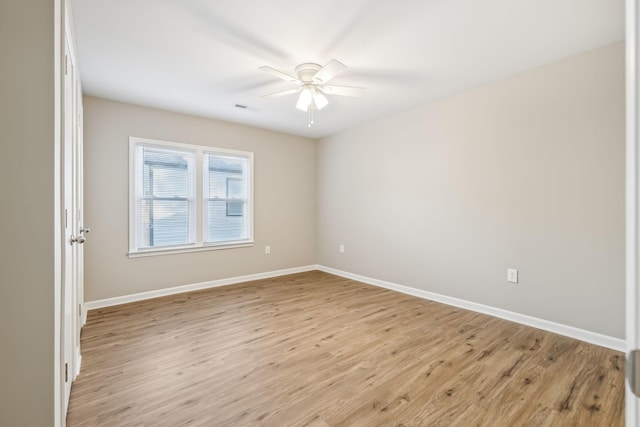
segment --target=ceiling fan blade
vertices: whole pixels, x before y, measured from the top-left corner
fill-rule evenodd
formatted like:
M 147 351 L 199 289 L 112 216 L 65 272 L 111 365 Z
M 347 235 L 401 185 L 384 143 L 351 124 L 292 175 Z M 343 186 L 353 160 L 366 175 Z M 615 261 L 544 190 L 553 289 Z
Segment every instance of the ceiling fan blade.
M 296 77 L 278 70 L 269 66 L 260 66 L 259 69 L 279 78 L 292 83 L 296 83 L 299 81 Z
M 291 89 L 277 92 L 265 95 L 262 95 L 263 98 L 272 97 L 277 97 L 292 94 L 294 94 L 298 92 L 302 89 L 300 86 L 299 88 Z
M 321 89 L 323 92 L 329 95 L 337 95 L 344 96 L 357 97 L 361 96 L 364 92 L 364 88 L 360 87 L 340 86 L 323 86 Z
M 322 84 L 326 83 L 333 78 L 342 72 L 347 69 L 346 65 L 334 59 L 332 59 L 321 69 L 313 76 L 313 80 L 315 83 Z

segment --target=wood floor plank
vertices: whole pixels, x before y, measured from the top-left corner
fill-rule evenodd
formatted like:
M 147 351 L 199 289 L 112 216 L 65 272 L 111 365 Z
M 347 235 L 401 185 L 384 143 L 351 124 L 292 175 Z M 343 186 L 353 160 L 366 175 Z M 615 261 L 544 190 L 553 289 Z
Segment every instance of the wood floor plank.
M 82 333 L 83 364 L 81 374 L 73 385 L 67 421 L 68 426 L 380 426 L 553 426 L 557 425 L 620 426 L 624 424 L 624 358 L 621 353 L 507 321 L 386 290 L 316 271 L 160 298 L 91 311 Z

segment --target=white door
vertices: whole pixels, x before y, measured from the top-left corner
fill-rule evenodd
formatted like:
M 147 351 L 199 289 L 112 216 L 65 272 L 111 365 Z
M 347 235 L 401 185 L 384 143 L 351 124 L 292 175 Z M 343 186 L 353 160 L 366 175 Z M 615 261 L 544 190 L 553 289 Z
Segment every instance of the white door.
M 628 379 L 626 387 L 626 426 L 631 427 L 640 426 L 640 278 L 640 130 L 639 126 L 640 100 L 638 74 L 639 56 L 638 49 L 640 40 L 639 25 L 640 0 L 626 0 L 626 61 L 627 65 L 626 90 L 627 101 L 626 108 L 627 136 L 626 167 L 626 271 L 626 326 L 627 362 L 626 366 Z
M 75 238 L 74 233 L 75 214 L 73 189 L 74 185 L 73 162 L 73 113 L 73 69 L 68 41 L 65 42 L 65 50 L 64 103 L 63 115 L 64 119 L 62 154 L 63 194 L 64 213 L 63 222 L 64 226 L 63 255 L 62 309 L 61 362 L 61 378 L 63 382 L 63 414 L 66 414 L 71 387 L 73 371 L 74 336 L 73 332 L 74 278 L 74 242 Z
M 75 212 L 74 235 L 79 237 L 79 242 L 83 242 L 90 230 L 84 222 L 83 201 L 83 116 L 81 85 L 75 67 L 73 67 L 74 87 L 74 157 L 73 161 L 74 173 L 74 185 L 73 192 L 74 196 Z M 73 380 L 78 375 L 81 364 L 80 335 L 83 324 L 83 311 L 82 307 L 84 296 L 84 272 L 83 268 L 84 262 L 84 244 L 79 243 L 74 246 L 75 255 L 74 260 L 74 338 L 74 371 Z
M 80 343 L 80 330 L 82 326 L 82 315 L 81 304 L 83 296 L 83 245 L 87 231 L 83 224 L 83 200 L 82 196 L 83 186 L 82 104 L 80 83 L 75 66 L 75 55 L 67 27 L 65 43 L 64 99 L 63 119 L 64 120 L 62 158 L 64 218 L 63 283 L 62 288 L 61 375 L 63 381 L 62 394 L 62 413 L 66 415 L 72 383 L 78 374 L 81 362 Z

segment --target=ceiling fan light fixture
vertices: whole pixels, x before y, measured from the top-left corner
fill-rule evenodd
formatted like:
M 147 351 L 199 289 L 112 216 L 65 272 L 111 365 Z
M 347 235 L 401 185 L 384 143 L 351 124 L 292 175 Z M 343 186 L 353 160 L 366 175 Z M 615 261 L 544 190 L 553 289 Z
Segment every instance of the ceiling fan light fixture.
M 292 94 L 300 92 L 296 105 L 297 109 L 308 113 L 309 120 L 308 123 L 309 128 L 314 122 L 314 110 L 320 110 L 328 105 L 327 95 L 354 96 L 361 96 L 364 88 L 347 86 L 331 86 L 325 85 L 333 78 L 347 69 L 346 65 L 332 58 L 325 66 L 314 63 L 303 63 L 295 67 L 295 76 L 291 74 L 283 72 L 269 66 L 261 66 L 259 69 L 290 83 L 294 83 L 298 87 L 269 94 L 263 96 L 269 98 Z
M 310 105 L 313 99 L 313 96 L 310 90 L 311 89 L 306 88 L 304 89 L 303 89 L 298 99 L 298 101 L 296 105 L 296 108 L 302 111 L 308 111 Z
M 313 96 L 314 102 L 317 109 L 320 110 L 325 107 L 329 103 L 325 95 L 318 90 L 316 90 Z

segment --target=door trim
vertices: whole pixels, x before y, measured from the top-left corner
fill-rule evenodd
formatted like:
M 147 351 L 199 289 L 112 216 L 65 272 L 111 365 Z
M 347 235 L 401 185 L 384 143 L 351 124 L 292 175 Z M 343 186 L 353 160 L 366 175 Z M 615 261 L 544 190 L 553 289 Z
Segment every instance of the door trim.
M 638 137 L 638 113 L 639 109 L 638 82 L 638 0 L 626 0 L 625 18 L 626 22 L 626 342 L 628 354 L 640 344 L 640 329 L 638 325 L 640 320 L 639 279 L 640 262 L 638 258 L 640 254 L 640 227 L 640 198 L 638 192 L 640 188 L 638 165 L 639 165 L 640 141 Z M 626 425 L 630 427 L 637 426 L 640 421 L 640 401 L 632 392 L 627 381 L 625 387 L 626 398 L 625 413 Z

